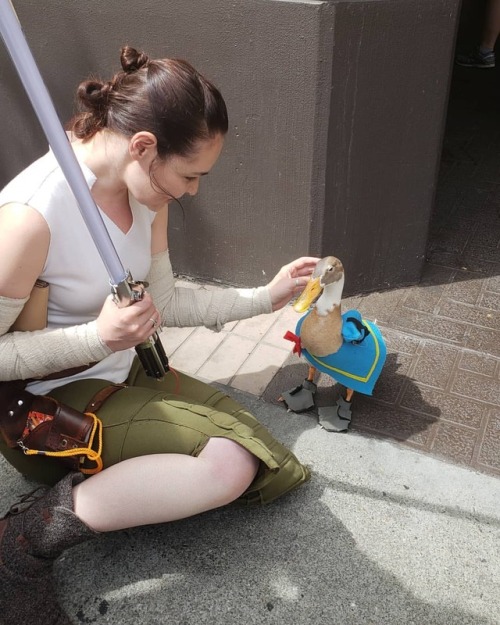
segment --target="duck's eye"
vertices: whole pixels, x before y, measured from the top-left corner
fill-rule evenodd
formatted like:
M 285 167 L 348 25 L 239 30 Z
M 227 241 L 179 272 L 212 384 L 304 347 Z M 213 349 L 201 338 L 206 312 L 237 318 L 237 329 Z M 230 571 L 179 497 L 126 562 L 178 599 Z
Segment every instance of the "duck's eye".
M 333 265 L 332 267 L 331 265 L 327 267 L 327 271 L 329 272 L 333 270 Z

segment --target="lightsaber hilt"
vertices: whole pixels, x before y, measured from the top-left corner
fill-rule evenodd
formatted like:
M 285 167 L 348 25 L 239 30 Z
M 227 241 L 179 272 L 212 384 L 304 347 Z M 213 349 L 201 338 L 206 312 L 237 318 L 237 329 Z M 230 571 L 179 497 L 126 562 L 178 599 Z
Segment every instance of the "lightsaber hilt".
M 147 376 L 161 380 L 169 370 L 168 358 L 158 334 L 156 330 L 150 338 L 135 347 L 136 352 Z M 112 286 L 112 293 L 115 303 L 120 307 L 128 306 L 142 299 L 148 283 L 143 281 L 135 282 L 128 271 L 127 278 L 118 284 Z

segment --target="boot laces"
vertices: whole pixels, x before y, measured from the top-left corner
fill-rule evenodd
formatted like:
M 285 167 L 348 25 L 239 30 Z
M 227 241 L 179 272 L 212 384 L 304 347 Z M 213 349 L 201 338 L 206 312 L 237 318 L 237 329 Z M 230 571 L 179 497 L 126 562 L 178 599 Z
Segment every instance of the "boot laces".
M 14 516 L 20 514 L 28 509 L 48 491 L 48 487 L 43 486 L 39 486 L 28 493 L 22 495 L 20 500 L 11 506 L 6 516 Z

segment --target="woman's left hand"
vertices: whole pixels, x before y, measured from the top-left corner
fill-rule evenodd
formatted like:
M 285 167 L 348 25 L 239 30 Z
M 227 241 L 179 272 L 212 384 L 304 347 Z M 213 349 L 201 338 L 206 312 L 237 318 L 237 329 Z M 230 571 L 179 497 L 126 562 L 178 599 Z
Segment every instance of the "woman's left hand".
M 314 257 L 301 257 L 282 267 L 273 279 L 267 286 L 270 293 L 273 311 L 279 310 L 284 306 L 292 299 L 302 292 L 310 277 L 317 263 L 321 259 Z

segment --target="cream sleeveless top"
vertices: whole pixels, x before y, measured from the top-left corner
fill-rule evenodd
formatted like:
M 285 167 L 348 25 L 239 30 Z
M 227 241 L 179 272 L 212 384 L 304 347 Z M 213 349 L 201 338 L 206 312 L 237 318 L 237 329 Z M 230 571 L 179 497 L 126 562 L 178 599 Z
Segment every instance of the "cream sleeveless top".
M 53 154 L 49 152 L 20 173 L 0 193 L 0 206 L 9 202 L 16 202 L 28 205 L 38 211 L 47 222 L 51 236 L 50 245 L 46 262 L 40 277 L 49 283 L 48 327 L 57 328 L 87 323 L 96 319 L 106 298 L 110 293 L 110 279 L 86 226 L 75 199 Z M 129 196 L 133 217 L 133 224 L 127 233 L 123 232 L 99 209 L 107 229 L 124 268 L 130 271 L 135 280 L 143 280 L 148 273 L 151 262 L 151 224 L 156 214 Z M 100 378 L 115 382 L 122 382 L 126 379 L 135 353 L 133 349 L 113 353 L 87 371 L 61 380 L 33 382 L 27 388 L 37 394 L 47 394 L 51 389 L 77 379 L 88 378 Z M 84 163 L 80 162 L 84 176 L 90 189 L 96 180 L 95 175 Z

